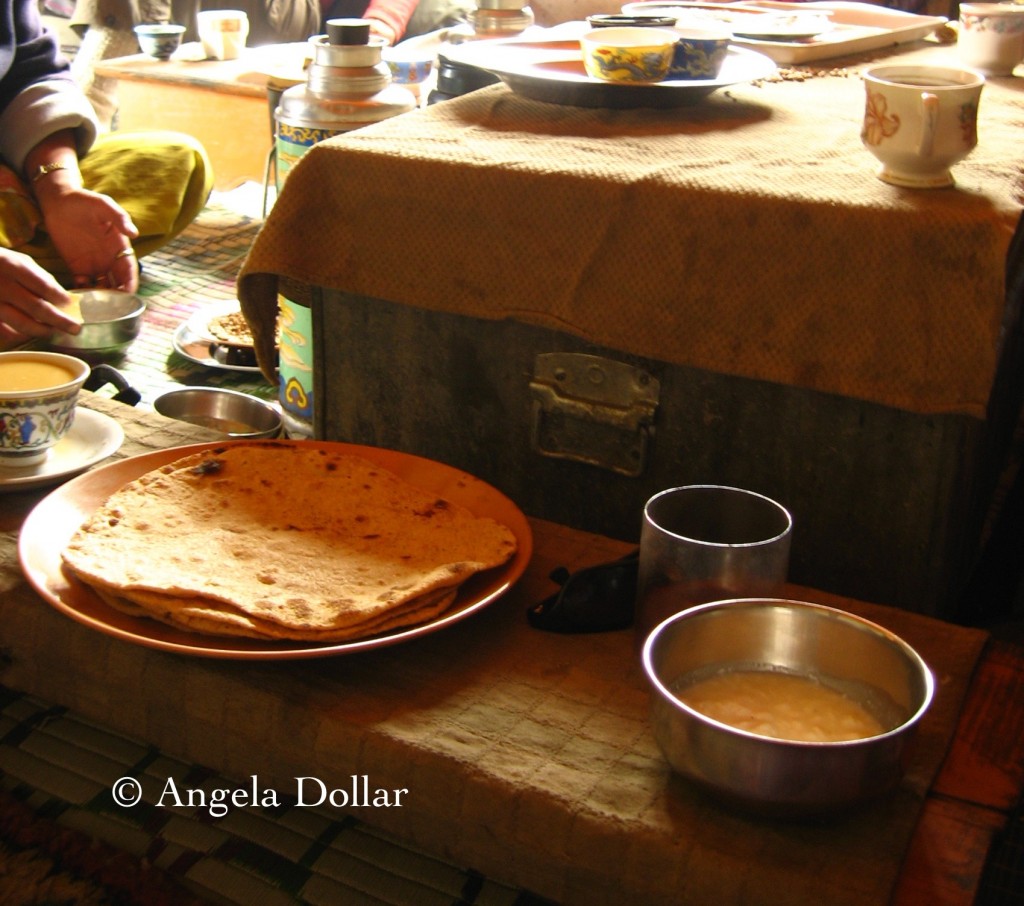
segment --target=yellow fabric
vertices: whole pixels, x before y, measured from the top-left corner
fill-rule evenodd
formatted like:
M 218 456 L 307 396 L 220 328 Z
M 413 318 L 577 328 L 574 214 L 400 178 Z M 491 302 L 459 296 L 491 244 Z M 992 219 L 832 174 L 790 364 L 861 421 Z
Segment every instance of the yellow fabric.
M 40 214 L 26 186 L 10 168 L 0 163 L 0 247 L 12 249 L 22 246 L 32 238 L 40 221 Z
M 241 272 L 238 293 L 261 346 L 261 359 L 271 371 L 277 289 L 289 294 L 315 285 L 446 313 L 536 323 L 648 359 L 866 400 L 911 412 L 985 416 L 1001 350 L 1006 252 L 1024 200 L 1021 148 L 1024 96 L 1008 79 L 989 81 L 981 97 L 978 148 L 954 169 L 957 188 L 913 191 L 890 186 L 876 177 L 877 164 L 859 140 L 866 98 L 860 72 L 877 57 L 800 80 L 782 78 L 722 89 L 695 106 L 676 109 L 585 109 L 527 100 L 499 85 L 327 140 L 311 149 L 294 167 Z M 955 49 L 919 46 L 884 58 L 955 66 Z
M 137 256 L 141 257 L 165 245 L 193 221 L 205 205 L 213 186 L 213 171 L 203 147 L 190 136 L 173 132 L 115 133 L 101 137 L 80 163 L 84 186 L 113 198 L 130 214 L 140 234 L 133 244 Z M 9 168 L 0 166 L 0 245 L 29 254 L 60 280 L 67 280 L 71 275 L 53 247 L 31 195 Z

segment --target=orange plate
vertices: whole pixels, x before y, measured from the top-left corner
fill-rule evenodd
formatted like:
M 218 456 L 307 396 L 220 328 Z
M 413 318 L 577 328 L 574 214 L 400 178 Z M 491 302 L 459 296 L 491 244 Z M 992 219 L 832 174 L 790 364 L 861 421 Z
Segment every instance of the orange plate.
M 19 540 L 19 555 L 24 573 L 43 599 L 71 618 L 101 632 L 132 643 L 187 655 L 228 659 L 271 660 L 310 658 L 348 654 L 401 643 L 438 631 L 473 614 L 499 598 L 512 587 L 524 571 L 532 553 L 532 534 L 525 516 L 511 500 L 490 485 L 455 468 L 420 457 L 384 449 L 333 442 L 277 440 L 272 444 L 301 444 L 359 455 L 395 473 L 410 484 L 466 507 L 476 515 L 490 517 L 507 526 L 517 538 L 517 552 L 507 564 L 474 576 L 461 588 L 452 607 L 428 623 L 373 637 L 340 644 L 324 644 L 223 638 L 181 631 L 153 620 L 132 617 L 109 607 L 88 587 L 64 570 L 60 553 L 78 528 L 117 490 L 151 470 L 198 451 L 247 442 L 231 441 L 199 444 L 151 452 L 105 465 L 71 480 L 44 498 L 26 518 Z

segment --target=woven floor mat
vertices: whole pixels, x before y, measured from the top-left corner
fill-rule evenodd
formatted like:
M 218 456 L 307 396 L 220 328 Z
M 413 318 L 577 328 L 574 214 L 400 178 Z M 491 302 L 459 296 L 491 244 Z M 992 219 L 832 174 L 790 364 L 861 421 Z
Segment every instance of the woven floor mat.
M 337 811 L 303 806 L 283 794 L 275 806 L 261 793 L 259 806 L 217 808 L 213 802 L 229 790 L 249 790 L 197 765 L 182 763 L 138 740 L 127 738 L 37 699 L 0 687 L 0 812 L 5 797 L 30 808 L 39 817 L 133 858 L 132 878 L 117 891 L 117 901 L 153 905 L 159 888 L 149 868 L 174 880 L 204 902 L 230 904 L 344 904 L 348 906 L 379 904 L 522 906 L 543 901 L 402 845 L 399 841 Z M 144 801 L 130 808 L 118 805 L 114 798 L 123 777 L 140 783 Z M 19 854 L 16 863 L 9 844 L 6 858 L 0 848 L 0 881 L 32 857 Z M 206 792 L 206 807 L 183 801 L 197 789 Z M 5 903 L 17 903 L 16 893 L 2 887 Z M 77 889 L 89 890 L 88 878 Z
M 262 223 L 259 218 L 242 212 L 215 196 L 193 224 L 167 246 L 143 258 L 139 294 L 148 304 L 142 331 L 123 357 L 111 362 L 142 395 L 143 405 L 149 404 L 162 392 L 181 386 L 219 386 L 242 391 L 267 399 L 276 399 L 277 387 L 268 383 L 258 372 L 241 372 L 197 364 L 177 352 L 174 347 L 174 335 L 196 312 L 233 302 L 236 298 L 235 282 L 242 263 Z
M 0 901 L 7 906 L 30 906 L 68 904 L 79 906 L 111 906 L 115 904 L 143 903 L 147 906 L 202 906 L 202 902 L 165 873 L 75 830 L 64 828 L 0 787 Z

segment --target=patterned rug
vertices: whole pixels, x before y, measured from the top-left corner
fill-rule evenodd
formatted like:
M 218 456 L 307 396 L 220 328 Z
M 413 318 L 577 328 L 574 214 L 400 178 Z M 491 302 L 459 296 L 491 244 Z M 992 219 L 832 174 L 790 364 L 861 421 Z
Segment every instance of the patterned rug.
M 148 306 L 140 334 L 124 355 L 110 362 L 123 373 L 142 395 L 142 405 L 148 405 L 164 391 L 182 386 L 219 386 L 237 390 L 271 400 L 277 397 L 277 388 L 255 371 L 240 371 L 198 364 L 175 350 L 174 337 L 195 314 L 236 301 L 235 282 L 242 263 L 262 222 L 260 218 L 239 209 L 229 195 L 215 196 L 201 215 L 186 231 L 165 247 L 143 259 L 139 294 Z
M 77 831 L 62 827 L 5 792 L 0 792 L 0 901 L 11 906 L 27 906 L 31 904 L 75 904 L 79 906 L 138 903 L 150 906 L 189 906 L 202 903 L 167 875 Z
M 360 821 L 323 808 L 297 807 L 283 795 L 276 806 L 231 807 L 227 815 L 216 813 L 213 806 L 164 803 L 167 778 L 176 778 L 182 788 L 213 791 L 245 788 L 201 766 L 181 762 L 139 740 L 122 736 L 61 708 L 0 686 L 0 902 L 8 906 L 31 904 L 111 904 L 115 906 L 189 906 L 212 903 L 242 906 L 305 904 L 453 906 L 540 906 L 543 901 L 409 847 Z M 118 806 L 113 797 L 118 779 L 138 779 L 144 800 L 131 809 Z

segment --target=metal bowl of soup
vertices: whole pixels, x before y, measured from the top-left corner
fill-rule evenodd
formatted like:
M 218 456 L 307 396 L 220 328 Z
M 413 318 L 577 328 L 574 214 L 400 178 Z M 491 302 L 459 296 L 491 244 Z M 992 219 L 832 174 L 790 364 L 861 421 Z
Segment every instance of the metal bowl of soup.
M 905 773 L 915 733 L 934 696 L 934 678 L 914 648 L 884 628 L 850 613 L 821 605 L 782 599 L 736 599 L 695 606 L 667 619 L 650 632 L 643 649 L 643 666 L 651 688 L 651 714 L 655 738 L 672 768 L 724 804 L 767 815 L 799 818 L 848 811 L 894 790 Z
M 146 308 L 145 302 L 135 294 L 114 290 L 94 289 L 71 293 L 71 305 L 64 310 L 83 323 L 79 334 L 60 332 L 52 334 L 47 344 L 49 348 L 55 351 L 87 357 L 94 356 L 98 358 L 120 353 L 127 349 L 140 333 Z
M 164 393 L 154 401 L 154 409 L 161 415 L 207 428 L 237 439 L 273 438 L 281 434 L 282 424 L 281 415 L 274 406 L 258 398 L 242 392 L 222 388 L 184 387 Z

